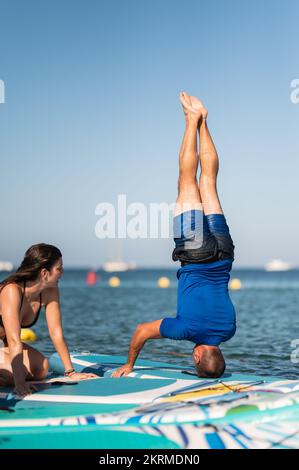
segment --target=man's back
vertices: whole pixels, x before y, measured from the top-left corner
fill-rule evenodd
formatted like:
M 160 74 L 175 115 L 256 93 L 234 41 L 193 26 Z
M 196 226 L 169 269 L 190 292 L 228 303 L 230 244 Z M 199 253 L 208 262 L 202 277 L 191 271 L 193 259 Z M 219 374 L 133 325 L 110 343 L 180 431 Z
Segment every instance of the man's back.
M 196 343 L 211 344 L 218 344 L 231 338 L 235 332 L 236 326 L 236 319 L 235 310 L 230 298 L 228 290 L 228 285 L 233 259 L 226 259 L 208 263 L 195 263 L 186 265 L 179 269 L 177 274 L 178 280 L 178 302 L 177 317 L 188 325 L 190 331 L 188 339 Z

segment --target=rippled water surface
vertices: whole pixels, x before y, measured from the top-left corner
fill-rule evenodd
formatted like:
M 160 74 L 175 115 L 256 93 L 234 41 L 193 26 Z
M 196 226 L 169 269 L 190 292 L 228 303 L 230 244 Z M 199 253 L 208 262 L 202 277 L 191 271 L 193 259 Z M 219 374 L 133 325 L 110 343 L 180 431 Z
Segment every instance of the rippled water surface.
M 135 327 L 139 323 L 162 318 L 176 313 L 176 299 L 177 291 L 176 270 L 138 270 L 118 274 L 122 284 L 117 288 L 110 288 L 107 282 L 110 276 L 106 273 L 100 273 L 101 279 L 96 286 L 87 286 L 85 281 L 87 272 L 83 270 L 66 270 L 64 277 L 60 284 L 63 323 L 65 336 L 70 350 L 87 350 L 96 353 L 126 355 L 130 339 Z M 270 273 L 260 270 L 243 270 L 232 270 L 231 278 L 239 278 L 242 282 L 242 289 L 231 292 L 231 297 L 237 312 L 237 332 L 234 338 L 222 346 L 227 362 L 227 371 L 232 372 L 239 372 L 295 378 L 299 377 L 299 364 L 291 362 L 291 354 L 295 350 L 291 346 L 291 341 L 299 338 L 299 270 L 280 273 Z M 140 357 L 147 359 L 165 361 L 183 365 L 192 365 L 191 355 L 193 346 L 191 342 L 162 339 L 149 341 L 144 348 Z M 47 355 L 55 351 L 48 335 L 44 313 L 38 323 L 34 328 L 38 336 L 35 346 Z M 162 276 L 167 276 L 171 280 L 170 288 L 162 289 L 157 287 L 157 279 Z

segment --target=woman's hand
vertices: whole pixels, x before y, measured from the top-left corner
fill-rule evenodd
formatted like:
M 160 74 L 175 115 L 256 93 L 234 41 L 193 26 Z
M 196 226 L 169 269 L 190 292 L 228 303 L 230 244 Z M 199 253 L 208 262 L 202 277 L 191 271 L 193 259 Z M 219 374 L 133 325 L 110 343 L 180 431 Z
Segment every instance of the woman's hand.
M 13 392 L 20 397 L 24 397 L 33 393 L 37 391 L 37 389 L 34 384 L 33 384 L 29 382 L 21 382 L 17 384 L 16 384 L 14 389 Z
M 100 377 L 99 376 L 91 373 L 81 373 L 73 372 L 69 374 L 68 373 L 67 377 L 72 380 L 86 380 L 96 378 Z
M 133 371 L 133 367 L 129 364 L 125 364 L 119 368 L 111 374 L 111 377 L 118 377 L 125 376 L 129 374 Z

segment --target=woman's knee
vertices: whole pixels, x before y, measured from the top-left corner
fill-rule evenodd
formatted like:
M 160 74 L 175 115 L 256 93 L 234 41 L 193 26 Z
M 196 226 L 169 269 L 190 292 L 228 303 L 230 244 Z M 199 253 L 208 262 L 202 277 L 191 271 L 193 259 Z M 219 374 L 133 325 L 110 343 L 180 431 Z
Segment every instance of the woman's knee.
M 13 375 L 8 350 L 6 347 L 2 347 L 1 349 L 0 347 L 0 386 L 9 386 L 13 385 L 14 381 L 13 380 Z
M 41 353 L 37 350 L 27 344 L 23 344 L 23 354 L 24 364 L 28 371 L 28 380 L 41 380 L 48 374 L 49 366 L 49 362 L 47 358 Z
M 12 372 L 8 370 L 4 369 L 0 369 L 0 387 L 12 386 L 14 385 L 14 381 Z
M 49 362 L 47 358 L 45 357 L 43 357 L 42 361 L 41 361 L 38 363 L 31 366 L 31 370 L 32 378 L 31 380 L 40 380 L 44 379 L 47 375 L 49 370 Z

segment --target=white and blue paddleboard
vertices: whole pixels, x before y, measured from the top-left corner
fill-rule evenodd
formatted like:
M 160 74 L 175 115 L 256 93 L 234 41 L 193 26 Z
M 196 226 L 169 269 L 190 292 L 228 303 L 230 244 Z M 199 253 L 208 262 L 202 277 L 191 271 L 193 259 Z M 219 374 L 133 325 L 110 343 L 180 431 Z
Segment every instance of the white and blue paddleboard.
M 126 357 L 81 353 L 73 353 L 72 362 L 77 371 L 92 372 L 99 378 L 76 382 L 63 377 L 64 368 L 57 354 L 51 356 L 50 365 L 55 374 L 49 379 L 36 384 L 39 391 L 22 399 L 14 396 L 11 389 L 0 389 L 0 448 L 251 448 L 284 447 L 299 448 L 299 380 L 282 380 L 277 378 L 225 373 L 221 379 L 199 379 L 192 367 L 183 367 L 168 363 L 138 360 L 132 373 L 125 377 L 111 378 L 112 372 L 125 362 Z

